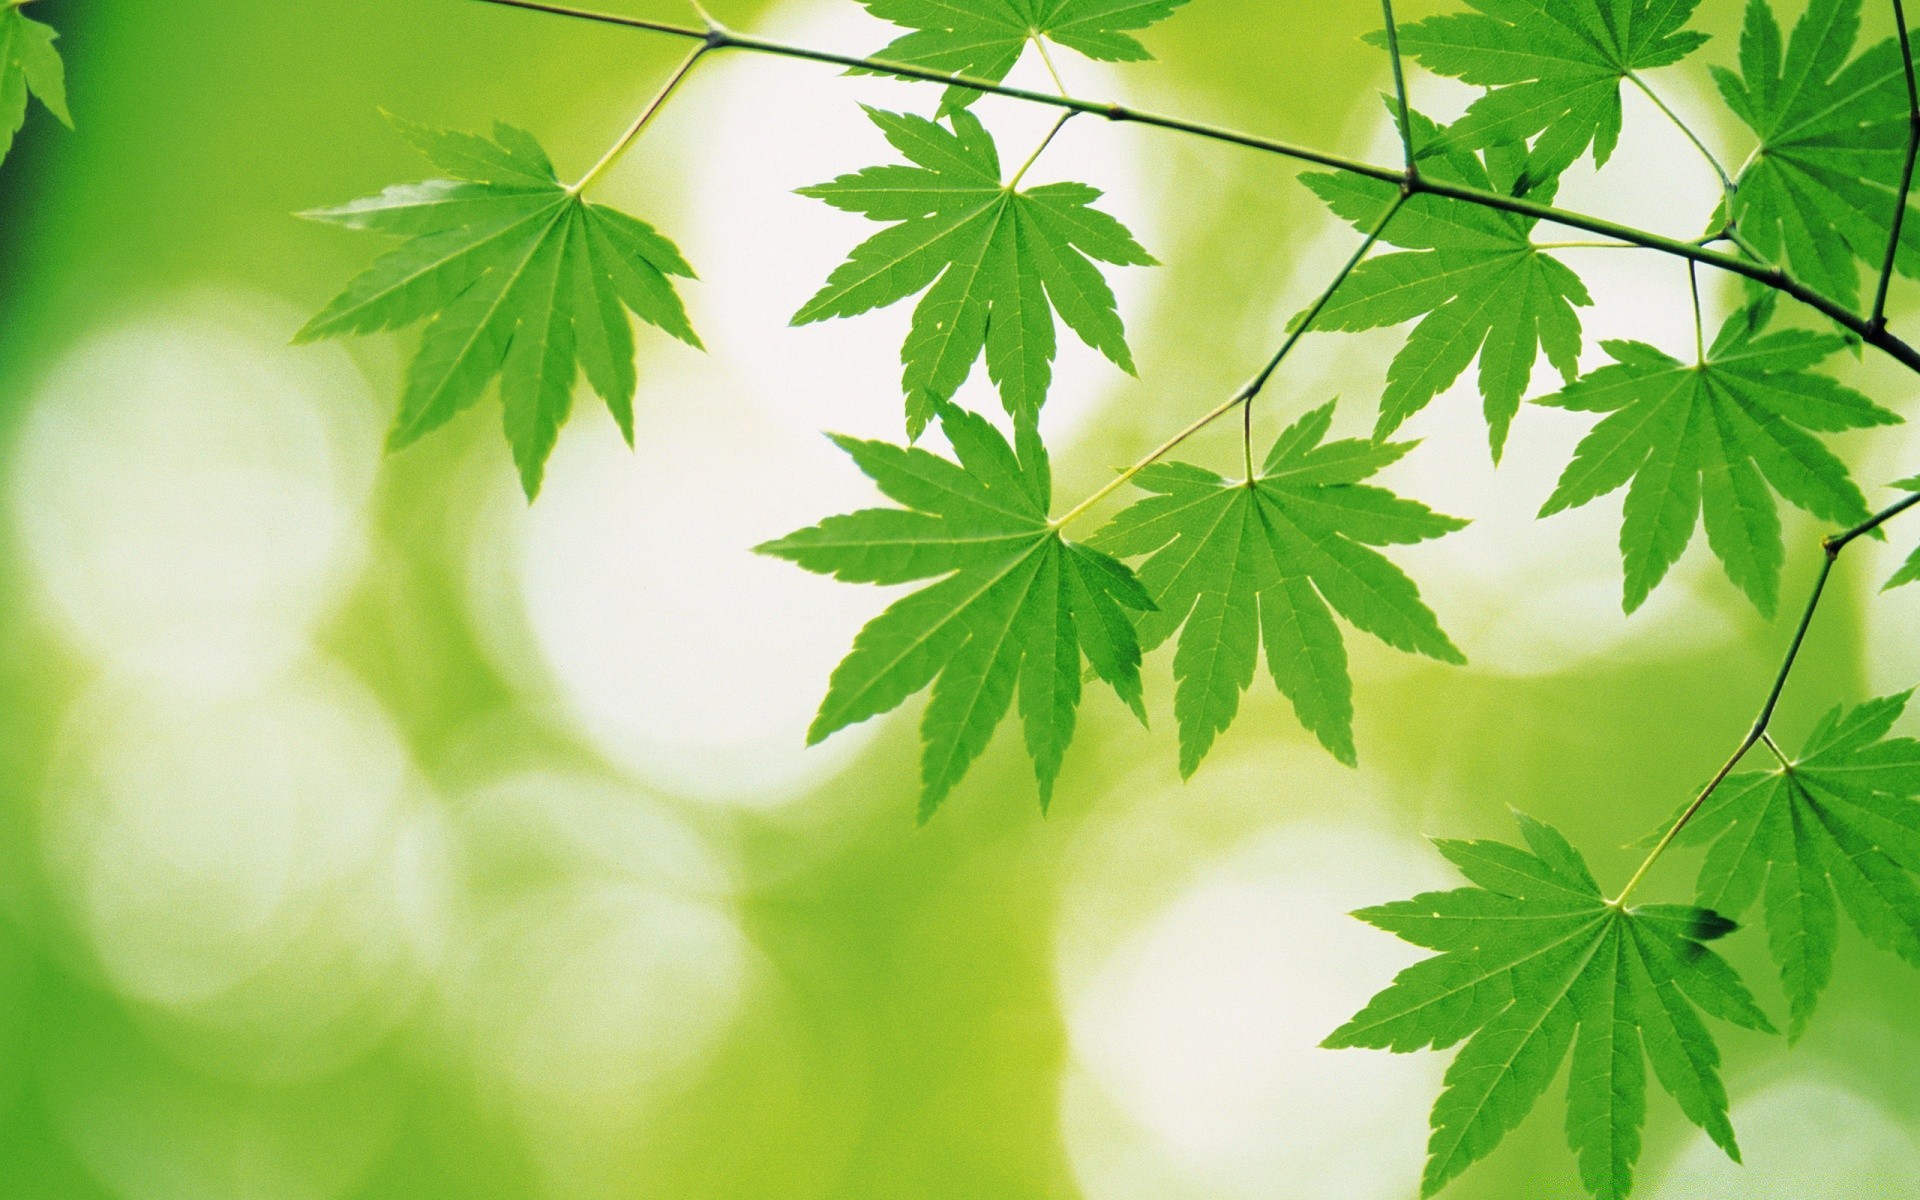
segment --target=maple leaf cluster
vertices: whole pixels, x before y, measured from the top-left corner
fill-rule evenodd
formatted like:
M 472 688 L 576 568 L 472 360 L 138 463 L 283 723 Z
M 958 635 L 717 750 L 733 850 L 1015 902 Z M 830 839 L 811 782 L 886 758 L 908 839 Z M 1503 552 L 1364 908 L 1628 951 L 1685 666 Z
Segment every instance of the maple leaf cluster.
M 1534 403 L 1596 417 L 1538 514 L 1544 518 L 1621 490 L 1622 607 L 1642 606 L 1701 529 L 1727 577 L 1764 616 L 1776 614 L 1785 555 L 1779 500 L 1861 534 L 1867 499 L 1826 438 L 1901 420 L 1818 368 L 1871 325 L 1785 327 L 1771 293 L 1754 289 L 1710 341 L 1696 319 L 1691 359 L 1641 341 L 1602 341 L 1607 363 L 1582 371 L 1584 282 L 1536 228 L 1575 163 L 1608 164 L 1624 136 L 1622 94 L 1707 43 L 1690 25 L 1699 0 L 1466 0 L 1464 7 L 1371 39 L 1480 92 L 1450 125 L 1393 102 L 1411 168 L 1451 197 L 1362 166 L 1301 177 L 1317 198 L 1369 240 L 1294 332 L 1408 328 L 1385 376 L 1371 438 L 1333 438 L 1334 404 L 1312 409 L 1283 431 L 1257 468 L 1249 420 L 1245 479 L 1163 458 L 1125 473 L 1140 496 L 1084 540 L 1064 529 L 1106 493 L 1055 518 L 1051 459 L 1038 431 L 1064 327 L 1124 373 L 1137 370 L 1107 268 L 1153 267 L 1155 259 L 1081 182 L 1024 183 L 1050 137 L 1010 176 L 966 82 L 944 87 L 931 114 L 866 110 L 899 158 L 801 189 L 801 195 L 878 223 L 792 317 L 799 326 L 914 301 L 901 359 L 906 442 L 834 438 L 891 504 L 831 517 L 757 549 L 849 583 L 911 586 L 855 637 L 807 735 L 815 742 L 930 693 L 921 718 L 921 818 L 932 816 L 1014 713 L 1044 806 L 1063 771 L 1087 682 L 1102 681 L 1144 723 L 1143 655 L 1171 641 L 1180 771 L 1190 776 L 1233 723 L 1261 667 L 1304 727 L 1340 762 L 1358 761 L 1345 627 L 1439 663 L 1466 661 L 1390 551 L 1444 536 L 1465 525 L 1375 480 L 1415 446 L 1393 435 L 1472 372 L 1493 459 L 1500 461 L 1542 359 L 1560 383 Z M 1494 1150 L 1569 1062 L 1566 1134 L 1589 1192 L 1613 1200 L 1632 1190 L 1652 1079 L 1729 1155 L 1739 1156 L 1709 1017 L 1764 1034 L 1774 1026 L 1713 945 L 1758 905 L 1797 1038 L 1830 979 L 1840 911 L 1876 944 L 1920 964 L 1920 741 L 1892 735 L 1905 695 L 1834 710 L 1777 770 L 1735 775 L 1669 824 L 1669 844 L 1705 846 L 1695 905 L 1628 906 L 1602 892 L 1581 856 L 1555 829 L 1520 816 L 1524 848 L 1477 840 L 1438 843 L 1471 886 L 1364 910 L 1359 917 L 1436 954 L 1403 972 L 1325 1044 L 1405 1050 L 1459 1046 L 1434 1109 L 1424 1190 L 1430 1195 Z M 633 439 L 634 317 L 698 348 L 677 284 L 694 271 L 664 234 L 565 185 L 533 136 L 501 124 L 486 138 L 401 125 L 444 176 L 306 215 L 401 239 L 300 332 L 308 339 L 423 326 L 389 444 L 405 446 L 475 405 L 497 380 L 507 441 L 531 499 L 582 377 Z M 1811 0 L 1786 38 L 1768 0 L 1747 0 L 1736 69 L 1711 68 L 1720 97 L 1754 141 L 1698 244 L 1721 244 L 1851 310 L 1865 269 L 1920 276 L 1920 220 L 1909 220 L 1910 68 L 1895 37 L 1858 51 L 1862 0 Z M 921 68 L 996 86 L 1031 50 L 1054 72 L 1051 46 L 1114 63 L 1148 58 L 1139 36 L 1188 0 L 859 0 L 902 32 L 861 69 Z M 30 93 L 67 118 L 51 30 L 0 10 L 0 157 L 23 119 Z M 1005 416 L 967 412 L 954 398 L 982 362 Z M 1920 580 L 1919 550 L 1887 586 Z M 916 444 L 936 431 L 951 455 Z

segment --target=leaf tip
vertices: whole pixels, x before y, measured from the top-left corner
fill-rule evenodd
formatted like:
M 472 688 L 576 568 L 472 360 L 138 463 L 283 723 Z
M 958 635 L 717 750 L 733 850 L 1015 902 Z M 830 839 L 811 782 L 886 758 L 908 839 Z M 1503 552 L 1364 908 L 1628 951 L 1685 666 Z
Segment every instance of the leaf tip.
M 384 447 L 385 453 L 392 454 L 403 450 L 418 440 L 420 433 L 408 423 L 397 422 L 385 437 Z

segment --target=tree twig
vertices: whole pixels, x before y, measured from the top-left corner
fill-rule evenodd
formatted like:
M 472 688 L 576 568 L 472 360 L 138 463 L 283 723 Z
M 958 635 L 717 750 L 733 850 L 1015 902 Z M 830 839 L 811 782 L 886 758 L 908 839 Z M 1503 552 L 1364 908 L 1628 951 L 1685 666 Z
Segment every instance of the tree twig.
M 1403 149 L 1405 170 L 1410 177 L 1416 173 L 1416 152 L 1413 144 L 1410 107 L 1403 60 L 1400 49 L 1397 23 L 1391 0 L 1381 0 L 1387 45 L 1394 84 L 1397 110 L 1396 114 L 1399 137 Z
M 1248 405 L 1261 392 L 1337 291 L 1380 238 L 1389 223 L 1407 201 L 1408 197 L 1404 192 L 1392 202 L 1328 286 L 1302 316 L 1279 349 L 1258 373 L 1231 397 L 1197 419 L 1142 458 L 1123 470 L 1112 480 L 1053 522 L 1054 528 L 1061 528 L 1085 513 L 1130 481 L 1147 467 L 1239 405 Z M 1250 483 L 1252 470 L 1249 450 L 1248 474 Z
M 1779 267 L 1589 215 L 1563 210 L 1531 200 L 1432 178 L 1404 168 L 1391 168 L 1261 135 L 1103 101 L 1047 93 L 865 56 L 849 55 L 740 34 L 719 26 L 703 29 L 589 10 L 540 0 L 478 0 L 483 3 L 540 12 L 705 41 L 711 49 L 735 49 L 948 85 L 1199 137 L 1391 183 L 1409 194 L 1430 194 L 1528 217 L 1684 258 L 1759 282 L 1804 304 L 1915 372 L 1920 374 L 1920 349 L 1798 280 Z
M 1728 758 L 1654 846 L 1611 904 L 1620 907 L 1656 862 L 1747 753 L 1766 736 L 1777 705 L 1795 665 L 1840 553 L 1849 545 L 1920 503 L 1920 493 L 1914 493 L 1883 509 L 1859 524 L 1822 539 L 1823 560 L 1805 607 L 1772 684 L 1751 727 Z
M 1884 259 L 1877 283 L 1875 298 L 1869 322 L 1872 327 L 1884 329 L 1886 324 L 1885 311 L 1915 172 L 1916 156 L 1920 154 L 1920 82 L 1916 82 L 1916 72 L 1902 0 L 1892 0 L 1909 104 L 1908 127 L 1903 166 Z

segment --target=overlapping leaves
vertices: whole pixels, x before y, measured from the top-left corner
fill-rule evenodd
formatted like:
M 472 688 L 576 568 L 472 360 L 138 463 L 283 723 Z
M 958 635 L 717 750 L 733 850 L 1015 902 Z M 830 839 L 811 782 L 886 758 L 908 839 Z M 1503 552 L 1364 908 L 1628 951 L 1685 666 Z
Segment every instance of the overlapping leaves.
M 536 495 L 559 428 L 568 417 L 576 376 L 582 371 L 607 404 L 630 443 L 636 382 L 630 312 L 690 345 L 700 345 L 669 277 L 693 275 L 677 248 L 648 224 L 604 205 L 589 203 L 560 183 L 546 154 L 529 134 L 497 124 L 493 140 L 400 123 L 401 130 L 434 164 L 454 177 L 394 186 L 372 197 L 302 215 L 347 227 L 407 237 L 409 241 L 379 259 L 299 332 L 301 340 L 396 329 L 427 320 L 419 350 L 408 368 L 403 401 L 388 444 L 396 450 L 444 424 L 480 399 L 490 381 L 499 377 L 506 433 L 528 497 Z
M 1431 1195 L 1493 1149 L 1530 1111 L 1572 1050 L 1566 1131 L 1586 1188 L 1601 1200 L 1617 1200 L 1630 1192 L 1646 1110 L 1647 1066 L 1692 1122 L 1737 1160 L 1718 1049 L 1700 1014 L 1764 1032 L 1772 1028 L 1732 969 L 1706 944 L 1731 932 L 1733 923 L 1703 908 L 1663 905 L 1624 909 L 1604 899 L 1581 856 L 1557 831 L 1519 814 L 1527 849 L 1486 841 L 1439 841 L 1437 847 L 1476 886 L 1422 895 L 1356 913 L 1361 919 L 1439 954 L 1408 968 L 1324 1043 L 1329 1047 L 1365 1046 L 1400 1051 L 1465 1043 L 1446 1071 L 1444 1090 L 1435 1103 L 1422 1194 Z
M 1087 343 L 1130 374 L 1134 368 L 1114 296 L 1093 260 L 1120 265 L 1154 265 L 1154 261 L 1118 221 L 1090 206 L 1102 193 L 1083 184 L 1055 183 L 1019 191 L 1001 182 L 1001 165 L 992 137 L 974 116 L 961 110 L 950 115 L 949 127 L 919 117 L 869 109 L 869 116 L 912 165 L 877 166 L 801 191 L 838 208 L 892 224 L 857 247 L 795 318 L 796 325 L 885 307 L 925 289 L 902 352 L 909 432 L 917 438 L 939 403 L 951 399 L 983 352 L 1006 409 L 1024 423 L 1033 423 L 1049 389 L 1056 345 L 1055 313 Z
M 1698 879 L 1698 903 L 1736 917 L 1764 898 L 1769 945 L 1790 1005 L 1790 1036 L 1802 1032 L 1831 976 L 1837 933 L 1837 909 L 1843 908 L 1868 940 L 1920 966 L 1920 740 L 1888 736 L 1911 692 L 1829 711 L 1808 737 L 1800 757 L 1779 769 L 1733 776 L 1714 792 L 1676 839 L 1682 843 L 1711 844 Z
M 1030 42 L 1042 37 L 1102 61 L 1142 61 L 1151 57 L 1133 34 L 1169 16 L 1189 0 L 860 0 L 873 15 L 911 30 L 874 55 L 881 60 L 999 83 L 1007 76 Z M 943 95 L 939 115 L 948 115 L 971 104 L 980 93 L 955 86 Z
M 1761 141 L 1738 181 L 1731 212 L 1748 244 L 1827 296 L 1851 307 L 1858 302 L 1858 262 L 1878 269 L 1884 261 L 1904 160 L 1910 113 L 1903 61 L 1897 41 L 1889 37 L 1847 62 L 1861 23 L 1861 0 L 1811 0 L 1783 51 L 1780 28 L 1767 0 L 1749 0 L 1740 46 L 1740 75 L 1717 67 L 1712 72 L 1728 105 Z M 1920 275 L 1920 219 L 1906 222 L 1895 266 L 1905 275 Z
M 1463 118 L 1430 142 L 1419 142 L 1422 151 L 1489 149 L 1509 142 L 1534 140 L 1536 168 L 1557 175 L 1590 148 L 1596 165 L 1604 165 L 1616 146 L 1622 125 L 1621 84 L 1636 72 L 1675 63 L 1708 40 L 1705 34 L 1684 29 L 1699 0 L 1466 0 L 1474 12 L 1438 15 L 1401 27 L 1399 46 L 1431 71 L 1491 90 L 1471 104 Z
M 1139 619 L 1142 647 L 1151 649 L 1182 630 L 1174 662 L 1182 773 L 1189 776 L 1236 715 L 1241 694 L 1250 686 L 1263 640 L 1269 672 L 1305 726 L 1341 761 L 1354 763 L 1352 692 L 1344 643 L 1332 611 L 1392 646 L 1450 662 L 1465 662 L 1407 577 L 1372 546 L 1421 542 L 1462 527 L 1466 523 L 1362 482 L 1412 449 L 1413 444 L 1344 440 L 1323 444 L 1335 407 L 1331 404 L 1308 414 L 1278 438 L 1256 479 L 1233 482 L 1193 465 L 1156 463 L 1134 479 L 1150 496 L 1119 514 L 1092 544 L 1119 557 L 1149 555 L 1138 576 L 1158 607 Z
M 1408 199 L 1386 228 L 1381 239 L 1407 252 L 1378 255 L 1359 264 L 1314 321 L 1317 329 L 1358 331 L 1418 320 L 1389 369 L 1375 437 L 1385 437 L 1454 382 L 1476 358 L 1491 449 L 1497 461 L 1541 350 L 1567 380 L 1575 377 L 1582 335 L 1575 309 L 1593 303 L 1580 279 L 1555 257 L 1536 248 L 1530 237 L 1537 220 L 1427 193 Z M 1431 178 L 1550 202 L 1556 179 L 1539 175 L 1518 143 L 1503 143 L 1480 156 L 1457 150 L 1433 157 L 1421 168 Z M 1399 194 L 1394 184 L 1345 173 L 1303 175 L 1304 181 L 1342 218 L 1367 231 Z M 1437 127 L 1415 113 L 1412 122 L 1417 140 L 1432 139 Z
M 52 27 L 27 17 L 18 4 L 0 6 L 0 161 L 4 161 L 26 117 L 30 96 L 38 99 L 47 110 L 70 128 L 73 122 L 67 105 L 63 62 L 54 44 L 58 35 Z
M 1046 804 L 1075 728 L 1084 661 L 1141 715 L 1140 648 L 1128 610 L 1151 610 L 1152 602 L 1126 567 L 1096 550 L 1065 540 L 1048 520 L 1052 481 L 1048 457 L 1036 434 L 1022 427 L 1016 449 L 985 419 L 942 402 L 935 410 L 958 463 L 925 450 L 845 437 L 834 438 L 885 494 L 903 507 L 856 511 L 763 545 L 759 550 L 845 581 L 890 584 L 937 580 L 896 602 L 860 632 L 849 655 L 837 668 L 809 734 L 810 745 L 849 725 L 891 710 L 931 684 L 933 693 L 922 720 L 923 818 L 933 812 L 978 757 L 1017 695 L 1024 738 Z
M 1728 575 L 1769 617 L 1775 610 L 1784 552 L 1774 492 L 1819 518 L 1847 525 L 1866 519 L 1865 501 L 1846 468 L 1813 434 L 1895 423 L 1901 419 L 1830 377 L 1809 370 L 1844 344 L 1839 337 L 1797 330 L 1758 334 L 1748 312 L 1736 312 L 1723 326 L 1702 363 L 1683 363 L 1642 342 L 1604 342 L 1614 360 L 1538 403 L 1607 415 L 1585 436 L 1540 515 L 1585 504 L 1630 483 L 1620 538 L 1624 567 L 1624 608 L 1636 609 L 1677 561 L 1700 523 Z

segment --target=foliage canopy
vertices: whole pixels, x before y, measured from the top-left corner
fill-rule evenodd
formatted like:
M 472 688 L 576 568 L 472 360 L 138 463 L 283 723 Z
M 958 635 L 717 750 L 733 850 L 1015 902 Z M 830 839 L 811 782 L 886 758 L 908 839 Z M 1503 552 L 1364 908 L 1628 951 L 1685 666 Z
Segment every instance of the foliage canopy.
M 1180 772 L 1191 776 L 1232 722 L 1261 662 L 1304 726 L 1340 762 L 1356 762 L 1354 694 L 1339 619 L 1398 649 L 1454 665 L 1466 661 L 1410 577 L 1382 551 L 1446 536 L 1465 524 L 1370 481 L 1416 448 L 1390 437 L 1472 367 L 1496 463 L 1543 357 L 1561 383 L 1536 403 L 1596 417 L 1539 513 L 1543 518 L 1623 489 L 1623 608 L 1639 609 L 1701 528 L 1729 579 L 1765 618 L 1775 616 L 1788 549 L 1777 499 L 1834 525 L 1812 593 L 1752 728 L 1611 898 L 1559 832 L 1520 816 L 1526 848 L 1472 840 L 1437 844 L 1473 886 L 1362 910 L 1360 918 L 1431 951 L 1326 1040 L 1329 1046 L 1460 1048 L 1434 1110 L 1424 1191 L 1431 1194 L 1489 1153 L 1534 1106 L 1569 1056 L 1567 1138 L 1595 1197 L 1626 1197 L 1640 1152 L 1649 1070 L 1687 1118 L 1738 1157 L 1710 1017 L 1765 1034 L 1774 1026 L 1714 946 L 1759 902 L 1797 1037 L 1830 979 L 1840 909 L 1872 940 L 1920 965 L 1920 743 L 1891 734 L 1906 695 L 1835 708 L 1789 761 L 1768 730 L 1835 563 L 1846 546 L 1920 503 L 1920 476 L 1898 482 L 1906 498 L 1875 513 L 1826 437 L 1902 419 L 1820 369 L 1840 349 L 1870 347 L 1920 374 L 1920 352 L 1889 328 L 1886 296 L 1897 274 L 1920 275 L 1920 226 L 1907 220 L 1920 135 L 1920 95 L 1905 29 L 1860 51 L 1862 0 L 1812 0 L 1786 38 L 1770 0 L 1747 0 L 1735 69 L 1710 67 L 1719 95 L 1754 144 L 1735 172 L 1663 102 L 1646 74 L 1682 63 L 1709 41 L 1692 23 L 1699 0 L 1466 0 L 1466 9 L 1396 27 L 1390 0 L 1375 42 L 1389 53 L 1402 168 L 1071 95 L 1048 46 L 1115 63 L 1148 58 L 1141 35 L 1188 0 L 860 0 L 904 32 L 872 58 L 526 0 L 495 1 L 688 38 L 693 52 L 619 143 L 579 183 L 563 185 L 534 137 L 501 124 L 490 139 L 400 126 L 445 175 L 307 216 L 403 238 L 301 331 L 307 338 L 425 326 L 389 444 L 406 445 L 473 405 L 497 377 L 510 447 L 532 498 L 582 373 L 632 439 L 633 315 L 698 347 L 673 281 L 693 271 L 665 236 L 583 195 L 708 52 L 744 49 L 939 85 L 930 114 L 867 110 L 901 161 L 859 168 L 801 194 L 879 222 L 792 320 L 855 316 L 920 295 L 902 353 L 906 443 L 834 438 L 893 505 L 833 516 L 758 549 L 847 582 L 915 586 L 865 626 L 835 672 L 807 737 L 814 742 L 931 692 L 921 719 L 922 819 L 934 814 L 1015 709 L 1044 806 L 1063 768 L 1087 678 L 1100 678 L 1144 721 L 1143 654 L 1171 641 Z M 1251 383 L 1056 517 L 1051 457 L 1038 429 L 1058 349 L 1057 320 L 1127 373 L 1136 365 L 1105 268 L 1155 263 L 1084 183 L 1021 187 L 1028 170 L 1078 113 L 1199 136 L 1314 164 L 1302 182 L 1365 239 Z M 1624 144 L 1623 88 L 1642 89 L 1708 161 L 1723 186 L 1707 230 L 1687 241 L 1556 206 L 1562 175 L 1583 159 L 1603 169 Z M 1695 274 L 1692 361 L 1639 341 L 1603 341 L 1609 363 L 1584 370 L 1581 311 L 1594 301 L 1540 226 L 1574 229 L 1608 247 L 1680 257 Z M 1369 438 L 1335 438 L 1332 402 L 1294 420 L 1255 468 L 1252 407 L 1304 335 L 1410 326 L 1386 373 Z M 0 16 L 0 131 L 10 140 L 31 92 L 66 117 L 53 36 L 11 7 Z M 1055 107 L 1060 119 L 1011 175 L 972 104 L 987 93 Z M 1628 896 L 1672 845 L 1707 846 L 1695 905 L 1627 905 Z M 1451 125 L 1415 111 L 1404 78 L 1408 62 L 1484 90 Z M 1241 477 L 1172 456 L 1192 435 L 1232 413 L 1243 418 Z M 1741 278 L 1744 299 L 1708 343 L 1697 281 L 1701 265 Z M 967 412 L 954 397 L 983 356 L 1006 418 Z M 1002 84 L 1029 47 L 1041 54 L 1060 96 Z M 1066 532 L 1129 484 L 1144 493 L 1085 541 Z M 1734 773 L 1763 742 L 1779 770 Z M 1887 584 L 1920 580 L 1920 550 Z M 937 429 L 953 456 L 912 444 Z

